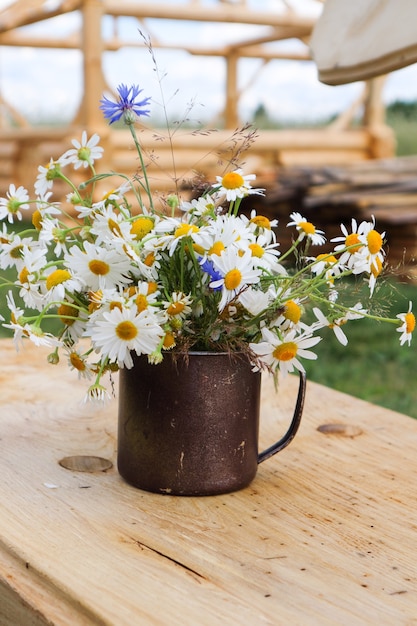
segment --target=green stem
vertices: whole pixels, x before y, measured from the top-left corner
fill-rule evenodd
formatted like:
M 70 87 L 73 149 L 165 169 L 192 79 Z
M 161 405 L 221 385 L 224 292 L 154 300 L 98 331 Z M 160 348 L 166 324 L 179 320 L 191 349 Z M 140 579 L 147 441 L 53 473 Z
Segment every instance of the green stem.
M 128 124 L 129 128 L 131 134 L 137 150 L 141 165 L 141 167 L 145 183 L 144 187 L 146 192 L 148 196 L 149 201 L 151 210 L 154 211 L 153 199 L 149 182 L 147 174 L 147 169 L 143 158 L 142 149 L 138 140 L 133 124 Z

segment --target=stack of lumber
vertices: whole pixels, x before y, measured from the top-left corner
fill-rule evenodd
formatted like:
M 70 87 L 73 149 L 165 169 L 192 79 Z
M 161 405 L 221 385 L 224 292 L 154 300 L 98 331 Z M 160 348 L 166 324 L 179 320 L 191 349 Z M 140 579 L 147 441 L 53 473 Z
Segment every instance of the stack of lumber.
M 368 161 L 342 166 L 308 167 L 293 167 L 281 168 L 274 180 L 266 180 L 263 185 L 266 189 L 265 197 L 257 201 L 257 207 L 268 215 L 279 219 L 279 237 L 284 250 L 293 233 L 286 229 L 289 214 L 293 211 L 298 211 L 311 222 L 326 232 L 328 239 L 340 235 L 340 224 L 344 223 L 349 229 L 352 217 L 359 222 L 375 216 L 378 231 L 386 231 L 389 264 L 394 268 L 404 265 L 404 275 L 416 265 L 417 247 L 417 156 Z

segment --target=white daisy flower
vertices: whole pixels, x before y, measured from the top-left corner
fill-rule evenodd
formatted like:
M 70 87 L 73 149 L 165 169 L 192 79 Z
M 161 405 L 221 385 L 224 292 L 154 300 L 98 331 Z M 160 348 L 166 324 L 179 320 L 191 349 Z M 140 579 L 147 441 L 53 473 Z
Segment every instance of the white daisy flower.
M 276 234 L 274 230 L 272 230 L 278 226 L 278 219 L 269 220 L 266 216 L 258 215 L 255 209 L 253 209 L 250 214 L 250 220 L 245 215 L 241 214 L 240 218 L 255 235 L 262 234 L 265 238 L 267 243 L 276 242 Z
M 406 341 L 410 347 L 412 336 L 415 329 L 416 324 L 416 320 L 414 315 L 412 312 L 412 303 L 413 302 L 409 301 L 409 305 L 407 313 L 401 313 L 395 316 L 403 322 L 400 327 L 395 329 L 402 334 L 399 339 L 401 347 Z
M 114 189 L 108 191 L 103 194 L 102 198 L 98 201 L 93 203 L 92 208 L 95 211 L 100 211 L 104 208 L 109 204 L 111 204 L 122 201 L 126 193 L 128 193 L 132 188 L 132 184 L 128 181 L 124 181 L 120 186 Z
M 103 386 L 97 383 L 95 383 L 89 387 L 83 401 L 84 404 L 91 403 L 101 405 L 105 405 L 111 400 L 111 396 Z
M 56 338 L 53 334 L 49 333 L 45 333 L 40 327 L 33 324 L 25 324 L 23 328 L 23 335 L 29 338 L 31 342 L 38 346 L 43 346 L 53 348 L 62 346 L 62 341 Z
M 256 178 L 255 174 L 244 175 L 242 170 L 240 168 L 232 172 L 227 173 L 223 176 L 216 176 L 216 183 L 211 186 L 218 192 L 226 195 L 226 201 L 234 201 L 238 198 L 243 198 L 249 195 L 255 194 L 258 195 L 264 195 L 264 189 L 253 189 L 250 182 Z
M 68 240 L 68 230 L 62 227 L 59 221 L 54 218 L 46 218 L 42 220 L 42 226 L 39 235 L 39 241 L 49 246 L 55 244 L 53 250 L 55 257 L 59 258 L 65 253 L 68 244 L 70 240 Z
M 22 256 L 22 264 L 19 269 L 18 280 L 14 283 L 20 287 L 19 294 L 24 301 L 27 307 L 36 309 L 40 311 L 43 309 L 43 300 L 42 285 L 39 281 L 40 276 L 45 266 L 47 265 L 46 250 L 40 248 L 34 249 L 30 249 L 23 245 Z
M 0 198 L 0 221 L 7 217 L 8 223 L 13 223 L 16 219 L 20 221 L 22 220 L 22 215 L 21 210 L 29 210 L 29 196 L 27 190 L 22 186 L 17 187 L 11 183 L 5 197 Z
M 31 249 L 34 247 L 39 247 L 31 237 L 26 237 L 22 238 L 17 234 L 13 234 L 7 237 L 2 233 L 0 237 L 1 242 L 0 251 L 0 269 L 6 269 L 10 267 L 14 267 L 19 271 L 24 265 L 22 257 L 24 249 Z
M 120 243 L 123 245 L 124 239 L 130 239 L 131 224 L 124 217 L 121 213 L 116 213 L 112 206 L 104 207 L 101 212 L 97 212 L 94 217 L 94 222 L 90 230 L 91 233 L 96 236 L 95 243 L 98 246 L 104 243 Z
M 239 294 L 238 300 L 241 305 L 247 310 L 250 315 L 255 316 L 261 314 L 265 310 L 266 310 L 273 300 L 274 299 L 269 291 L 264 292 L 261 290 L 249 287 Z
M 130 308 L 121 308 L 116 307 L 110 311 L 104 312 L 101 318 L 95 317 L 93 322 L 88 322 L 85 335 L 90 337 L 94 346 L 103 356 L 121 367 L 132 368 L 133 362 L 130 352 L 134 351 L 138 354 L 151 354 L 157 347 L 165 334 L 158 322 L 158 318 L 148 309 L 138 313 L 135 305 Z
M 60 160 L 64 165 L 73 164 L 75 169 L 82 167 L 86 168 L 93 165 L 95 161 L 103 156 L 103 148 L 97 145 L 100 140 L 99 134 L 94 133 L 91 138 L 87 140 L 87 135 L 86 131 L 82 131 L 81 142 L 74 138 L 71 143 L 75 147 L 68 150 L 62 155 Z
M 78 379 L 90 380 L 93 375 L 93 368 L 88 362 L 86 358 L 80 352 L 73 348 L 74 349 L 66 348 L 68 364 L 71 370 L 76 370 L 78 373 Z
M 196 225 L 185 222 L 179 222 L 172 234 L 163 236 L 158 239 L 158 246 L 161 246 L 161 249 L 167 249 L 170 256 L 172 257 L 180 241 L 187 237 L 191 238 L 193 244 L 198 250 L 202 252 L 207 249 L 207 248 L 210 243 L 210 234 L 204 227 L 200 228 Z M 156 226 L 155 231 L 157 230 L 158 226 Z
M 341 230 L 343 235 L 331 239 L 330 241 L 339 244 L 334 247 L 334 254 L 340 254 L 339 259 L 339 263 L 342 265 L 347 265 L 347 267 L 351 268 L 355 260 L 355 256 L 362 249 L 364 244 L 360 241 L 357 221 L 352 217 L 351 224 L 351 232 L 349 232 L 345 225 L 341 223 Z
M 94 215 L 96 210 L 94 206 L 90 205 L 88 202 L 84 203 L 76 194 L 71 193 L 66 196 L 67 202 L 71 204 L 74 208 L 77 213 L 77 217 L 82 220 L 90 218 L 91 219 Z
M 135 243 L 142 241 L 146 238 L 152 238 L 156 237 L 156 233 L 153 232 L 156 224 L 161 220 L 156 216 L 140 215 L 135 217 L 133 221 L 129 222 L 130 226 L 130 231 L 129 236 L 131 241 Z
M 254 266 L 264 269 L 269 272 L 276 274 L 285 274 L 285 270 L 278 260 L 280 253 L 277 249 L 278 243 L 268 243 L 263 233 L 257 237 L 255 241 L 251 242 L 248 246 L 252 254 Z
M 233 246 L 241 250 L 246 250 L 250 242 L 253 241 L 253 235 L 240 218 L 232 215 L 221 215 L 207 227 L 207 231 L 210 237 L 210 241 L 207 247 L 207 254 L 220 256 L 226 248 Z
M 339 276 L 344 271 L 345 267 L 335 256 L 331 254 L 324 253 L 309 259 L 311 261 L 310 268 L 311 272 L 317 276 L 324 275 L 328 284 L 333 285 L 335 277 Z
M 271 322 L 270 326 L 278 327 L 281 331 L 286 332 L 291 329 L 296 330 L 299 332 L 311 332 L 311 329 L 308 325 L 301 321 L 303 310 L 301 304 L 300 299 L 296 298 L 297 299 L 287 299 L 282 306 L 282 312 L 276 319 Z
M 295 368 L 301 371 L 305 371 L 303 366 L 298 357 L 313 360 L 317 359 L 317 355 L 307 349 L 317 344 L 322 339 L 319 337 L 314 337 L 310 334 L 302 334 L 297 336 L 296 331 L 292 330 L 285 335 L 281 340 L 277 335 L 267 328 L 262 328 L 262 334 L 263 341 L 256 343 L 250 343 L 250 348 L 259 358 L 260 362 L 270 368 L 278 368 L 284 375 L 293 372 Z M 255 369 L 259 369 L 259 366 L 255 365 Z
M 21 324 L 17 321 L 10 321 L 10 323 L 3 323 L 2 326 L 9 329 L 13 331 L 13 342 L 16 350 L 18 351 L 23 345 L 23 338 L 27 336 L 25 332 L 24 324 Z
M 242 292 L 248 285 L 258 283 L 261 274 L 261 270 L 254 268 L 251 251 L 247 250 L 243 255 L 240 255 L 238 250 L 233 248 L 228 248 L 219 256 L 213 255 L 212 260 L 214 267 L 223 277 L 210 283 L 210 287 L 213 289 L 221 288 L 222 294 L 218 307 L 221 312 L 227 304 Z
M 160 269 L 161 250 L 157 248 L 158 243 L 158 239 L 154 238 L 146 241 L 143 246 L 138 252 L 135 247 L 137 246 L 126 244 L 124 248 L 124 252 L 127 257 L 131 259 L 131 274 L 138 280 L 150 281 L 153 282 L 158 281 L 159 277 L 158 273 Z
M 16 306 L 13 295 L 12 291 L 9 291 L 6 296 L 6 300 L 7 306 L 10 312 L 10 323 L 4 323 L 3 326 L 10 329 L 14 331 L 13 340 L 14 344 L 17 351 L 19 351 L 20 346 L 23 344 L 24 330 L 24 311 Z
M 290 214 L 291 221 L 286 226 L 295 226 L 299 234 L 299 240 L 303 240 L 306 236 L 310 240 L 313 245 L 323 245 L 326 240 L 324 236 L 324 231 L 316 229 L 316 227 L 299 213 L 298 212 L 294 212 Z
M 7 306 L 11 314 L 11 319 L 15 322 L 16 322 L 24 315 L 24 311 L 16 305 L 14 298 L 13 292 L 9 291 L 6 295 L 6 300 Z
M 361 319 L 367 312 L 364 308 L 363 310 L 361 303 L 357 303 L 352 309 L 347 311 L 345 315 L 330 321 L 316 306 L 312 309 L 318 321 L 316 328 L 328 327 L 333 331 L 337 339 L 342 345 L 346 346 L 349 341 L 341 327 L 346 324 L 350 320 Z
M 42 197 L 46 195 L 48 191 L 52 189 L 53 185 L 55 179 L 60 178 L 61 174 L 61 167 L 65 164 L 59 159 L 55 161 L 51 158 L 49 162 L 46 166 L 38 166 L 38 175 L 34 185 L 36 196 Z
M 181 292 L 173 292 L 171 295 L 170 300 L 163 302 L 167 316 L 170 318 L 184 319 L 192 312 L 192 298 L 188 294 L 188 296 Z
M 378 256 L 375 261 L 372 265 L 368 280 L 368 283 L 370 291 L 370 295 L 372 298 L 378 277 L 383 269 L 383 263 Z
M 50 303 L 64 300 L 67 292 L 72 293 L 80 291 L 82 288 L 82 283 L 71 275 L 70 271 L 64 268 L 49 268 L 46 275 L 45 284 L 46 290 L 45 299 L 46 303 Z
M 131 293 L 132 290 L 129 290 L 129 296 L 131 301 L 136 305 L 138 312 L 140 312 L 156 304 L 158 300 L 159 292 L 158 287 L 156 283 L 144 281 L 140 281 Z
M 72 302 L 64 301 L 58 306 L 57 313 L 61 322 L 65 325 L 65 329 L 63 339 L 69 339 L 71 344 L 78 342 L 84 333 L 88 319 L 87 313 L 83 310 L 78 310 L 80 308 L 73 306 Z
M 348 342 L 347 338 L 341 327 L 341 324 L 346 322 L 341 319 L 339 324 L 339 320 L 329 321 L 323 313 L 316 307 L 314 307 L 313 310 L 318 322 L 315 328 L 322 328 L 327 327 L 331 329 L 334 333 L 336 338 L 342 345 L 346 346 Z
M 381 233 L 375 230 L 375 219 L 372 215 L 372 222 L 362 222 L 359 228 L 359 239 L 365 244 L 363 248 L 360 249 L 358 253 L 365 262 L 367 272 L 371 274 L 373 266 L 377 271 L 379 273 L 384 262 L 385 252 L 382 247 L 384 242 L 385 232 Z
M 99 247 L 89 242 L 84 242 L 84 250 L 75 245 L 71 247 L 65 258 L 66 264 L 73 276 L 80 279 L 88 288 L 89 290 L 96 291 L 100 289 L 112 288 L 118 285 L 127 285 L 130 281 L 129 274 L 130 266 L 130 262 L 126 255 L 123 255 L 116 250 L 109 250 L 103 247 Z
M 189 215 L 189 219 L 192 218 L 197 218 L 207 216 L 212 217 L 216 209 L 216 205 L 211 195 L 200 197 L 198 199 L 194 199 L 189 202 L 184 201 L 180 203 L 180 210 Z

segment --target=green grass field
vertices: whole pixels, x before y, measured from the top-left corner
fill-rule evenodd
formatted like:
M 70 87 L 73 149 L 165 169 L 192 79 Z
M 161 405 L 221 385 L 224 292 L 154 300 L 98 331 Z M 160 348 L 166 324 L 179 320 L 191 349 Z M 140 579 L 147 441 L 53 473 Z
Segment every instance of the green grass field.
M 417 418 L 417 337 L 414 337 L 409 348 L 408 344 L 400 347 L 399 336 L 394 325 L 368 320 L 353 320 L 344 327 L 348 340 L 348 345 L 344 347 L 336 339 L 332 331 L 328 330 L 323 340 L 314 348 L 319 357 L 317 361 L 305 363 L 309 379 L 372 402 Z M 408 284 L 394 284 L 396 304 L 387 308 L 393 318 L 398 313 L 407 311 L 409 300 L 413 302 L 415 311 L 417 306 L 417 286 Z M 392 299 L 393 292 L 392 285 L 388 284 L 379 289 L 377 296 L 378 300 L 389 303 Z

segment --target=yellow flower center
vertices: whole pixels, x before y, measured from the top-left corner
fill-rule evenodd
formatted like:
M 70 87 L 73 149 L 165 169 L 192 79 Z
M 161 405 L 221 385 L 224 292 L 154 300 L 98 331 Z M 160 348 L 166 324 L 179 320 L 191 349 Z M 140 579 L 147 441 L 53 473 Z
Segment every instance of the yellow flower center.
M 279 345 L 274 349 L 273 353 L 273 357 L 278 360 L 283 361 L 289 361 L 293 359 L 296 355 L 298 350 L 297 344 L 294 342 L 286 342 Z
M 167 310 L 167 314 L 171 316 L 175 316 L 181 314 L 185 307 L 185 305 L 183 302 L 177 301 L 178 302 L 173 302 L 168 306 Z
M 329 255 L 324 253 L 319 255 L 316 258 L 317 261 L 322 261 L 329 265 L 333 265 L 333 264 L 337 263 L 337 259 L 333 255 Z
M 220 241 L 216 241 L 210 249 L 209 252 L 210 256 L 214 254 L 220 256 L 221 254 L 225 249 L 224 243 Z
M 115 331 L 118 338 L 124 341 L 129 341 L 133 339 L 137 336 L 138 332 L 137 327 L 130 320 L 126 320 L 119 323 L 116 328 Z
M 156 292 L 158 288 L 157 283 L 153 281 L 149 281 L 151 282 L 148 282 L 148 289 L 147 291 L 148 295 L 152 294 Z
M 184 223 L 185 224 L 182 224 L 176 229 L 174 234 L 175 238 L 177 238 L 188 235 L 192 233 L 195 233 L 199 231 L 199 229 L 196 225 Z
M 253 243 L 248 245 L 252 253 L 252 256 L 259 258 L 260 258 L 264 255 L 265 251 L 259 244 Z
M 90 301 L 88 307 L 89 314 L 100 308 L 100 303 L 103 294 L 101 290 L 100 290 L 96 292 L 89 292 L 88 296 Z
M 57 269 L 48 276 L 46 280 L 46 286 L 48 290 L 50 290 L 60 284 L 71 278 L 71 273 L 67 270 Z
M 11 249 L 9 253 L 11 258 L 16 259 L 20 259 L 21 257 L 21 253 L 23 249 L 23 245 L 21 244 L 18 245 Z
M 382 269 L 382 262 L 379 257 L 375 257 L 377 258 L 375 259 L 376 263 L 376 268 L 375 266 L 375 262 L 371 264 L 371 271 L 372 275 L 376 278 L 378 277 Z
M 110 301 L 109 307 L 110 311 L 115 310 L 113 309 L 118 309 L 121 311 L 123 310 L 121 302 L 116 301 L 112 301 L 111 303 Z
M 241 274 L 240 270 L 235 268 L 235 269 L 231 270 L 225 275 L 224 282 L 225 287 L 229 290 L 233 290 L 237 288 L 241 282 L 242 278 L 242 274 Z
M 231 172 L 224 175 L 222 179 L 222 185 L 225 189 L 229 189 L 231 190 L 241 188 L 244 184 L 244 179 L 239 173 L 235 172 Z
M 19 274 L 19 281 L 21 284 L 28 283 L 29 273 L 28 269 L 25 267 L 23 267 Z
M 405 314 L 406 333 L 411 333 L 415 330 L 416 320 L 414 314 L 410 312 L 409 312 Z
M 377 231 L 373 230 L 372 230 L 368 233 L 367 238 L 368 248 L 371 254 L 376 254 L 381 250 L 383 243 L 383 241 L 381 235 Z
M 70 326 L 75 322 L 79 314 L 79 311 L 70 304 L 61 304 L 58 308 L 57 312 L 61 320 L 65 325 Z
M 298 323 L 301 317 L 301 307 L 297 303 L 292 300 L 290 300 L 285 303 L 284 308 L 284 312 L 283 314 L 285 318 L 296 324 Z
M 143 311 L 148 308 L 148 302 L 146 296 L 142 294 L 138 294 L 135 300 L 135 305 L 136 303 L 138 313 L 142 312 Z
M 266 229 L 271 230 L 271 226 L 270 221 L 267 217 L 260 215 L 256 216 L 255 216 L 249 221 L 259 227 Z
M 310 222 L 306 221 L 307 222 L 300 222 L 298 223 L 298 227 L 302 230 L 308 235 L 312 235 L 315 234 L 316 230 L 315 226 Z
M 41 229 L 42 219 L 43 219 L 40 211 L 39 210 L 35 210 L 32 216 L 32 223 L 36 230 L 40 231 Z
M 131 228 L 131 234 L 138 240 L 142 239 L 153 229 L 154 223 L 152 219 L 148 217 L 140 217 L 132 223 Z
M 170 349 L 175 346 L 175 339 L 174 334 L 168 331 L 165 335 L 163 342 L 163 348 L 166 349 Z
M 359 249 L 363 247 L 363 245 L 360 241 L 359 237 L 357 233 L 351 233 L 346 237 L 345 242 L 346 247 L 349 248 L 349 253 L 354 253 L 358 251 Z
M 74 368 L 75 369 L 79 371 L 83 371 L 86 369 L 86 365 L 84 360 L 75 352 L 71 352 L 69 356 L 69 359 L 71 364 Z
M 89 262 L 88 266 L 91 272 L 96 275 L 105 275 L 109 273 L 110 269 L 110 268 L 109 264 L 99 259 L 94 259 Z
M 150 252 L 145 258 L 144 260 L 144 264 L 148 267 L 150 267 L 154 264 L 155 260 L 155 254 L 154 252 Z
M 113 189 L 103 194 L 102 199 L 103 201 L 108 200 L 113 193 L 117 190 Z

